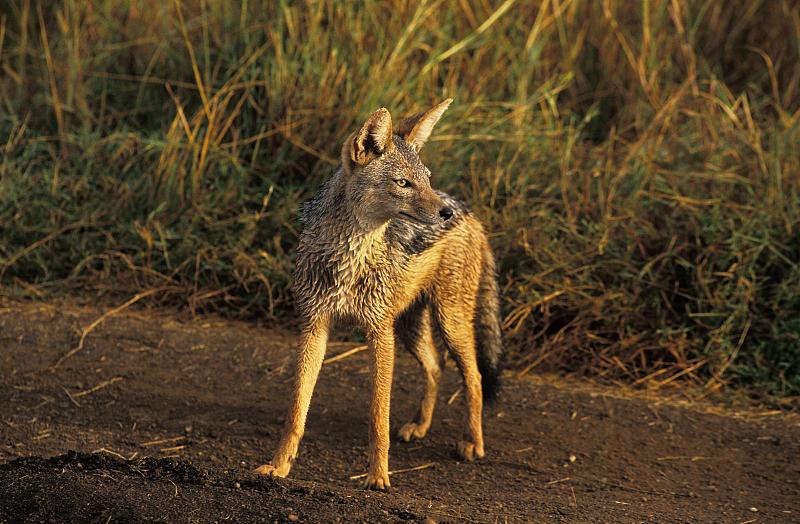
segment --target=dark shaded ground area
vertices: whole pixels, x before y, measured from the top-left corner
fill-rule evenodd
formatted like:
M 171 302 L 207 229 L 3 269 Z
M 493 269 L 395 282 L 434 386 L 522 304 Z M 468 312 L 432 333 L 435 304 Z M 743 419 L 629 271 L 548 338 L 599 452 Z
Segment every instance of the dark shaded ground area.
M 453 450 L 462 428 L 462 398 L 447 401 L 458 388 L 458 377 L 450 365 L 431 432 L 423 442 L 393 444 L 389 466 L 394 470 L 430 465 L 424 469 L 394 474 L 392 494 L 364 492 L 350 476 L 365 471 L 369 382 L 368 354 L 363 352 L 323 367 L 298 461 L 289 480 L 254 478 L 248 471 L 270 459 L 288 400 L 292 333 L 244 323 L 206 319 L 185 321 L 165 311 L 128 311 L 107 319 L 86 337 L 85 347 L 52 372 L 49 367 L 78 343 L 81 330 L 107 311 L 99 308 L 7 302 L 0 305 L 0 522 L 126 522 L 421 521 L 427 518 L 442 522 L 800 522 L 800 423 L 795 415 L 716 414 L 662 400 L 626 398 L 623 392 L 540 380 L 508 380 L 500 404 L 486 416 L 487 458 L 475 464 L 458 462 Z M 421 372 L 408 354 L 399 357 L 393 399 L 393 428 L 397 428 L 414 414 L 422 382 Z M 331 356 L 356 345 L 333 343 L 328 350 Z

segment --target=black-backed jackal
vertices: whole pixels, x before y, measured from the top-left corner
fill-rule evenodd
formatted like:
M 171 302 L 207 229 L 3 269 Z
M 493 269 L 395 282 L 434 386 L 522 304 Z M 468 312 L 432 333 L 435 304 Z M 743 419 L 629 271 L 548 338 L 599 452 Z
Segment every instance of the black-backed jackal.
M 377 109 L 358 130 L 345 141 L 341 154 L 342 165 L 302 211 L 303 231 L 299 241 L 294 282 L 296 304 L 304 325 L 296 360 L 296 384 L 279 446 L 270 463 L 257 468 L 255 472 L 283 477 L 289 473 L 301 439 L 312 394 L 323 361 L 329 329 L 337 320 L 352 319 L 365 330 L 373 360 L 373 390 L 369 439 L 369 465 L 365 488 L 383 489 L 389 488 L 390 399 L 395 347 L 401 344 L 417 358 L 426 373 L 426 385 L 417 417 L 399 429 L 399 438 L 405 441 L 424 437 L 430 426 L 446 349 L 455 361 L 463 377 L 467 411 L 467 431 L 457 450 L 466 461 L 483 457 L 482 399 L 491 400 L 499 385 L 501 337 L 498 315 L 498 293 L 494 259 L 482 225 L 460 202 L 430 187 L 430 173 L 417 154 L 452 100 L 448 99 L 430 109 L 394 124 L 386 108 Z

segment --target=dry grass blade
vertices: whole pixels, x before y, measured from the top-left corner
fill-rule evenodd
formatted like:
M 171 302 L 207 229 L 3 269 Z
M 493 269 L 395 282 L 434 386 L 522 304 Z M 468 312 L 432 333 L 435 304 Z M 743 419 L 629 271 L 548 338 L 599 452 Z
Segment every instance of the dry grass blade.
M 710 459 L 710 457 L 700 456 L 667 456 L 663 457 L 659 457 L 655 459 L 660 462 L 663 461 L 686 460 L 693 462 Z
M 547 485 L 552 485 L 564 482 L 571 480 L 571 477 L 565 477 L 565 478 L 554 480 L 544 483 Z
M 53 102 L 53 107 L 58 127 L 59 137 L 63 139 L 65 128 L 64 109 L 60 99 L 56 78 L 57 74 L 50 46 L 47 29 L 45 24 L 42 6 L 38 4 L 37 12 L 40 28 L 40 35 L 46 61 L 50 90 Z
M 85 225 L 82 221 L 77 223 L 68 225 L 61 228 L 32 243 L 9 258 L 0 269 L 0 283 L 2 282 L 3 276 L 7 269 L 15 264 L 18 260 L 61 235 L 71 230 L 82 227 Z
M 190 41 L 184 20 L 182 8 L 179 0 L 175 0 L 175 11 L 178 17 L 179 27 L 190 58 L 190 62 L 196 85 L 201 97 L 206 115 L 209 120 L 211 119 L 211 111 L 207 93 L 205 88 L 194 51 L 194 47 Z
M 121 454 L 112 450 L 106 448 L 102 447 L 91 452 L 91 453 L 95 454 L 100 453 L 105 453 L 110 454 L 119 458 L 125 461 L 131 461 L 135 455 L 133 455 L 130 457 L 125 457 Z
M 78 398 L 95 392 L 108 386 L 118 382 L 124 379 L 124 377 L 117 376 L 107 380 L 103 381 L 97 385 L 87 390 L 72 394 L 71 397 Z
M 80 403 L 78 403 L 73 394 L 70 393 L 67 389 L 62 386 L 61 387 L 61 388 L 65 393 L 70 401 L 72 403 L 77 407 L 81 407 Z
M 448 398 L 447 405 L 452 405 L 455 400 L 461 395 L 463 388 L 464 387 L 460 387 L 452 393 L 450 397 Z
M 171 288 L 167 287 L 160 287 L 143 292 L 136 295 L 121 305 L 108 311 L 99 317 L 88 326 L 82 330 L 81 336 L 78 345 L 64 355 L 51 367 L 51 371 L 55 371 L 64 361 L 83 349 L 85 341 L 87 335 L 108 318 L 121 312 L 140 300 L 147 297 Z
M 353 355 L 366 350 L 369 347 L 366 345 L 361 345 L 348 350 L 343 352 L 339 354 L 324 360 L 322 365 L 334 363 L 345 359 Z
M 425 464 L 409 468 L 402 469 L 390 471 L 389 470 L 388 475 L 391 475 L 416 471 L 426 469 L 434 466 L 435 464 L 434 462 Z M 349 476 L 349 480 L 355 480 L 367 477 L 367 473 L 360 474 Z
M 139 444 L 140 447 L 147 447 L 154 446 L 167 443 L 174 442 L 187 439 L 185 436 L 174 436 L 176 437 L 171 437 L 149 441 Z
M 442 62 L 467 47 L 473 40 L 486 31 L 514 4 L 516 0 L 506 0 L 471 34 L 440 54 L 434 59 L 423 67 L 421 73 L 424 74 L 436 65 Z

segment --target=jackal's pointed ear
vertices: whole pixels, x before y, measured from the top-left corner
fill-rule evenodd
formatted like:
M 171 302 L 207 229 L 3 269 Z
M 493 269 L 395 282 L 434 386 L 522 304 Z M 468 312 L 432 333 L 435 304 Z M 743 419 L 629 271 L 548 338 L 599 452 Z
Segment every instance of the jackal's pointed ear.
M 418 113 L 399 122 L 395 132 L 417 151 L 419 151 L 428 139 L 434 127 L 454 99 L 448 98 L 427 111 Z
M 380 108 L 371 114 L 362 127 L 345 142 L 342 153 L 342 159 L 344 164 L 354 163 L 358 165 L 365 165 L 378 156 L 382 154 L 392 146 L 392 121 L 389 111 L 385 108 Z

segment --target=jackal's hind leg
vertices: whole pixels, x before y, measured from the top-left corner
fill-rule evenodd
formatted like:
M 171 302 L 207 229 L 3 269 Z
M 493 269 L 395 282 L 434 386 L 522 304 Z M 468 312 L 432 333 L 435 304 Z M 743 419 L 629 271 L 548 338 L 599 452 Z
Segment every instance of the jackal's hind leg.
M 299 443 L 303 435 L 307 415 L 312 395 L 321 367 L 325 352 L 328 333 L 328 320 L 317 320 L 308 324 L 303 330 L 297 354 L 295 370 L 295 383 L 291 403 L 285 421 L 279 446 L 270 463 L 261 466 L 253 471 L 257 474 L 284 477 L 288 475 L 298 451 Z
M 481 378 L 478 368 L 473 324 L 471 320 L 472 312 L 462 306 L 456 307 L 446 304 L 441 304 L 437 309 L 437 321 L 444 339 L 445 344 L 456 362 L 463 379 L 467 412 L 467 437 L 458 443 L 458 450 L 461 457 L 466 460 L 470 461 L 484 456 L 484 446 L 482 430 L 482 395 Z
M 444 365 L 444 353 L 440 356 L 433 341 L 430 311 L 429 307 L 421 307 L 408 312 L 409 318 L 398 324 L 397 329 L 398 336 L 403 344 L 421 364 L 426 378 L 425 388 L 418 412 L 415 418 L 401 427 L 398 432 L 398 437 L 403 441 L 408 442 L 413 439 L 421 439 L 426 435 L 430 427 L 437 398 L 440 380 Z

